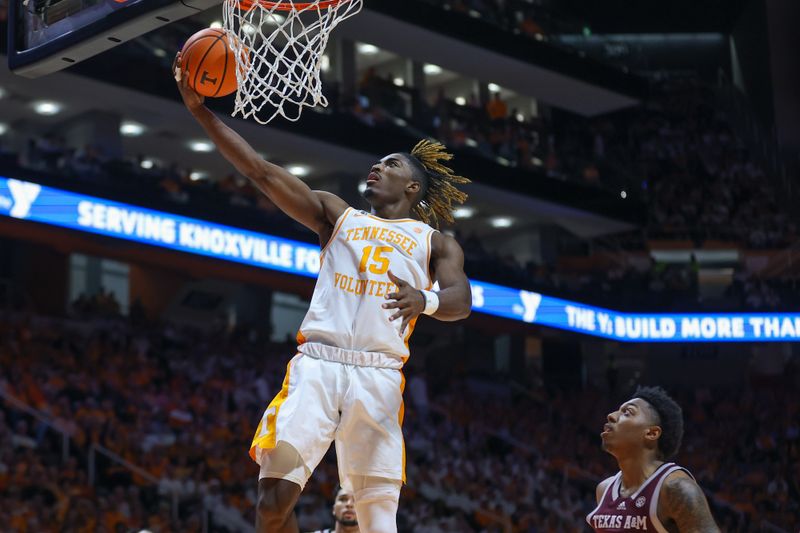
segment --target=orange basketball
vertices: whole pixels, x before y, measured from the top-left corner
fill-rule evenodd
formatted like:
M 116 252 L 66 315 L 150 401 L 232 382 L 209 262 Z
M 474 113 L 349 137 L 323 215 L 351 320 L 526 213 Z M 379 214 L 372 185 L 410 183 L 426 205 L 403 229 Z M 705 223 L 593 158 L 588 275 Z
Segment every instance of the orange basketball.
M 237 90 L 236 65 L 233 51 L 229 48 L 226 33 L 223 29 L 209 28 L 197 32 L 188 39 L 181 52 L 182 69 L 189 72 L 188 84 L 201 95 L 209 97 L 222 97 L 230 94 Z

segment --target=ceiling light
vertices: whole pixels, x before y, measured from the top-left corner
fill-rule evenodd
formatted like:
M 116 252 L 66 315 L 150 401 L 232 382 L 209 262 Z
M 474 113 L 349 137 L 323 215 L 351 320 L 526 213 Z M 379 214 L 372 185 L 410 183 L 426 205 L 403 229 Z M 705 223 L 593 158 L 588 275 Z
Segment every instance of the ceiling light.
M 495 217 L 489 220 L 492 227 L 497 228 L 507 228 L 512 226 L 513 222 L 511 218 L 505 217 Z
M 56 114 L 60 112 L 62 108 L 61 104 L 51 101 L 38 101 L 33 104 L 35 112 L 39 114 L 48 116 Z
M 459 207 L 453 210 L 453 217 L 457 219 L 464 219 L 471 218 L 475 213 L 475 209 L 470 207 Z
M 272 12 L 266 22 L 269 24 L 275 25 L 279 25 L 284 23 L 286 19 L 286 17 L 277 13 Z
M 358 50 L 360 54 L 367 55 L 374 55 L 378 53 L 380 49 L 376 46 L 371 44 L 363 43 L 358 45 Z
M 459 96 L 454 99 L 455 103 L 460 106 L 465 106 L 467 101 L 466 102 L 466 98 L 462 96 Z
M 489 83 L 488 86 L 489 91 L 494 92 L 499 92 L 501 91 L 501 87 L 498 85 L 494 83 Z
M 212 152 L 214 149 L 214 145 L 210 141 L 200 140 L 196 140 L 190 142 L 188 146 L 192 151 L 199 152 Z
M 8 129 L 7 125 L 3 123 L 0 123 L 0 135 L 2 135 L 6 133 Z
M 141 135 L 145 131 L 145 127 L 137 122 L 125 120 L 121 123 L 119 132 L 124 136 L 134 137 Z
M 359 192 L 363 194 L 366 190 L 367 189 L 367 185 L 366 181 L 363 181 L 359 183 L 358 188 Z
M 428 75 L 438 75 L 442 73 L 442 68 L 437 65 L 433 64 L 425 64 L 423 68 L 424 73 Z
M 160 48 L 154 48 L 153 53 L 156 57 L 163 58 L 167 57 L 167 52 L 164 50 Z
M 326 72 L 330 70 L 330 57 L 327 55 L 323 55 L 321 58 L 321 67 L 322 71 Z
M 394 86 L 403 87 L 405 83 L 403 79 L 399 77 L 397 77 L 393 79 Z
M 525 117 L 524 114 L 520 113 L 517 113 L 516 116 L 517 121 L 519 122 L 523 122 L 525 121 Z
M 213 29 L 221 29 L 223 26 L 222 22 L 218 20 L 212 21 L 209 27 Z
M 286 168 L 290 173 L 298 177 L 302 177 L 307 176 L 310 172 L 310 168 L 305 165 L 291 165 Z
M 624 190 L 623 189 L 620 193 L 620 195 L 622 199 L 626 199 L 627 197 L 627 192 Z
M 7 92 L 3 87 L 0 87 L 0 98 L 2 98 L 6 96 Z
M 246 35 L 253 35 L 257 30 L 255 26 L 249 22 L 245 22 L 242 26 L 242 29 Z
M 540 158 L 536 157 L 534 157 L 533 156 L 532 161 L 535 166 L 543 166 L 543 162 Z
M 150 169 L 154 167 L 154 161 L 150 159 L 143 159 L 140 163 L 141 168 L 146 169 Z
M 208 173 L 204 171 L 192 171 L 190 174 L 190 180 L 195 181 L 201 180 L 205 179 L 209 177 Z

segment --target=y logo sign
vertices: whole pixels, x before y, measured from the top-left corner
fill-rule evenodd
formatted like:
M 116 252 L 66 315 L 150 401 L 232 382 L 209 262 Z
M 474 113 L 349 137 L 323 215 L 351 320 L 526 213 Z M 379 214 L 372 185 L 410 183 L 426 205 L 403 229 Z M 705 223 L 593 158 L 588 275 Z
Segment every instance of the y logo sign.
M 20 181 L 12 179 L 9 179 L 7 183 L 13 199 L 14 203 L 10 211 L 10 216 L 21 219 L 25 218 L 29 215 L 32 204 L 37 198 L 41 190 L 41 186 L 37 184 Z
M 524 311 L 523 314 L 523 321 L 531 323 L 535 320 L 542 298 L 541 294 L 525 291 L 520 291 L 520 298 L 522 302 Z

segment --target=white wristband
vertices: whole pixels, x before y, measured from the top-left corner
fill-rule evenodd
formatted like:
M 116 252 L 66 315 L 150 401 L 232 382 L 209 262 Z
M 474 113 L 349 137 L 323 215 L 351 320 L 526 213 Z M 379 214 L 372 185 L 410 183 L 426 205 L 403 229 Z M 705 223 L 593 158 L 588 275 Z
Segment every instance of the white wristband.
M 425 306 L 422 314 L 433 315 L 438 310 L 439 306 L 439 298 L 437 293 L 433 291 L 421 290 L 423 296 L 425 301 Z

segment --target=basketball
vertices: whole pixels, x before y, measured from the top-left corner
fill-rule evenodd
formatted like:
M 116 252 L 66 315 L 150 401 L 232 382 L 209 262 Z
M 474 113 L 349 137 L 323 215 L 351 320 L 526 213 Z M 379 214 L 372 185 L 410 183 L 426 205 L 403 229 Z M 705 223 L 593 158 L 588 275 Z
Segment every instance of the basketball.
M 197 32 L 188 39 L 181 51 L 183 70 L 189 73 L 189 86 L 202 95 L 208 97 L 222 97 L 230 94 L 237 90 L 236 63 L 233 52 L 228 45 L 227 33 L 222 29 L 208 28 Z

